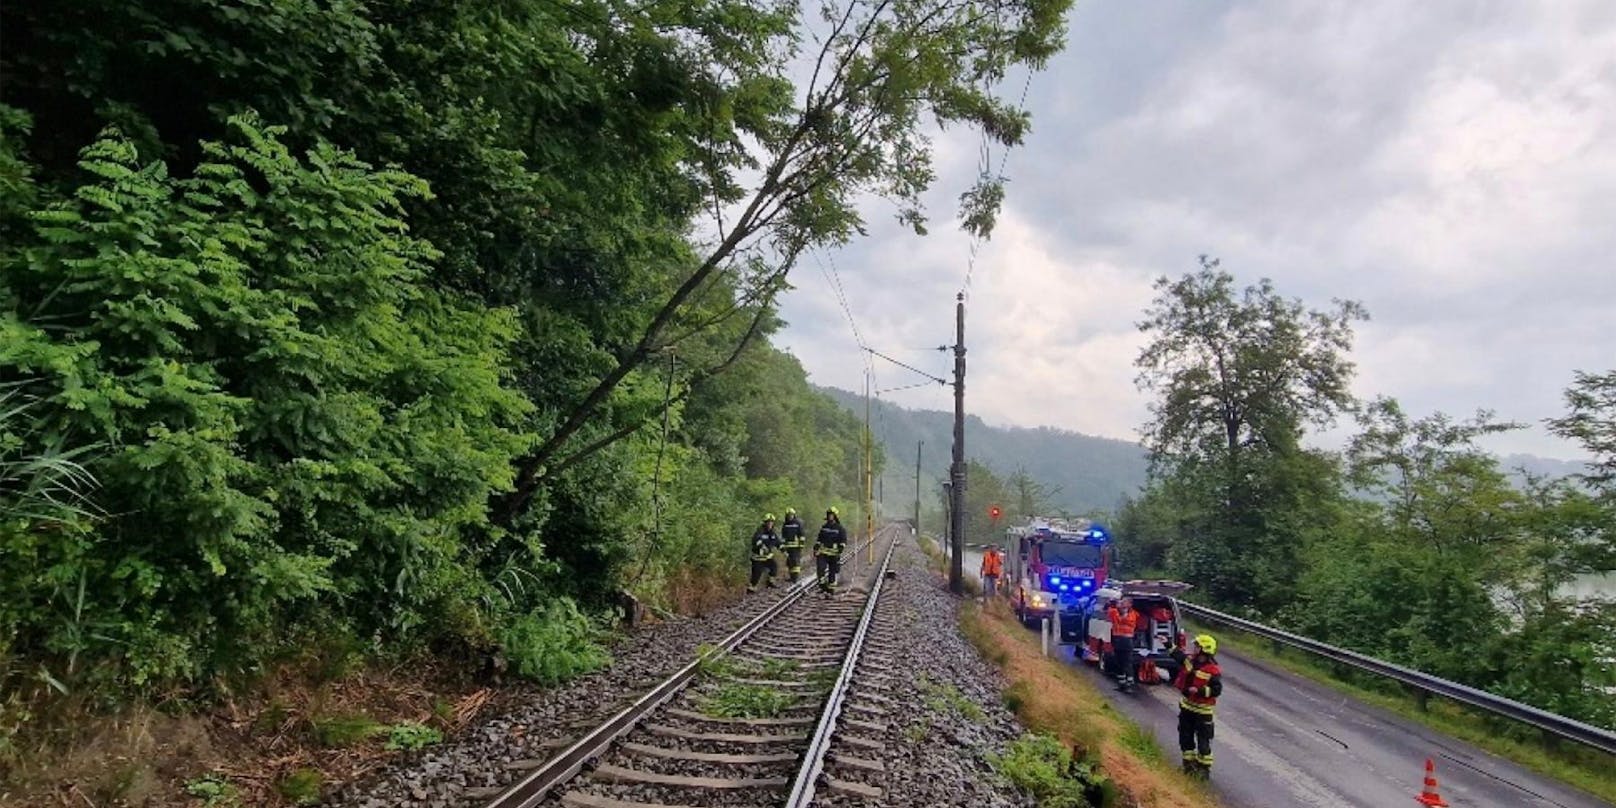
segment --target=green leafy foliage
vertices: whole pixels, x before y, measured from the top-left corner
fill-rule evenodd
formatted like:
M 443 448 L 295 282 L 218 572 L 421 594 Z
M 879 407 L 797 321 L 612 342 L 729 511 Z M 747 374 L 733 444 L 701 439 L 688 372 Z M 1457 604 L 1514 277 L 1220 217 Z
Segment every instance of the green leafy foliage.
M 703 712 L 716 717 L 771 718 L 779 715 L 796 701 L 795 696 L 764 686 L 730 682 L 724 684 L 713 694 L 702 699 L 701 704 Z
M 390 751 L 414 751 L 443 742 L 443 735 L 438 729 L 416 722 L 406 722 L 388 727 L 387 732 L 388 736 L 384 748 Z
M 698 665 L 698 671 L 704 675 L 720 680 L 733 678 L 741 673 L 742 666 L 737 663 L 736 658 L 727 653 L 717 653 L 717 647 L 709 644 L 702 644 L 698 649 L 699 660 Z
M 520 674 L 551 683 L 606 663 L 594 623 L 627 589 L 659 605 L 702 607 L 745 574 L 745 540 L 760 513 L 796 506 L 811 530 L 825 507 L 858 501 L 859 421 L 808 386 L 801 366 L 766 342 L 781 324 L 773 303 L 802 250 L 844 242 L 862 229 L 856 205 L 870 191 L 898 201 L 906 221 L 920 228 L 933 122 L 972 124 L 1003 145 L 1023 138 L 1029 117 L 994 94 L 1011 68 L 1040 66 L 1061 45 L 1067 0 L 1017 0 L 996 8 L 992 23 L 974 7 L 920 0 L 846 9 L 719 0 L 670 5 L 591 0 L 562 7 L 539 2 L 90 2 L 9 7 L 0 40 L 0 380 L 8 402 L 28 405 L 0 426 L 0 688 L 7 704 L 43 693 L 100 688 L 113 695 L 190 686 L 193 693 L 260 673 L 274 656 L 300 652 L 312 634 L 345 652 L 323 657 L 333 678 L 368 658 L 434 649 L 476 662 L 503 655 Z M 963 198 L 962 221 L 982 233 L 1003 199 L 995 177 Z M 799 55 L 825 67 L 810 87 L 800 83 Z
M 1051 735 L 1029 734 L 1014 740 L 1004 754 L 991 757 L 990 762 L 997 772 L 1045 808 L 1078 808 L 1111 804 L 1105 784 L 1109 781 L 1100 771 L 1097 763 L 1074 757 L 1073 751 Z
M 553 684 L 602 667 L 611 659 L 598 643 L 599 631 L 573 602 L 567 599 L 556 599 L 542 608 L 516 617 L 501 629 L 500 642 L 516 673 L 526 678 L 545 684 Z
M 116 446 L 87 467 L 101 480 L 102 541 L 37 558 L 45 581 L 89 578 L 87 612 L 106 653 L 122 656 L 116 674 L 132 683 L 200 676 L 240 649 L 271 638 L 286 618 L 340 608 L 335 628 L 418 637 L 429 615 L 466 611 L 458 532 L 483 522 L 486 497 L 510 479 L 509 460 L 521 441 L 509 428 L 527 409 L 520 397 L 502 386 L 499 364 L 512 329 L 503 313 L 467 308 L 415 284 L 434 250 L 409 235 L 399 215 L 402 197 L 426 193 L 421 182 L 401 172 L 376 171 L 324 143 L 298 158 L 276 140 L 284 131 L 241 117 L 231 141 L 204 143 L 205 160 L 189 180 L 171 177 L 162 161 L 142 161 L 131 143 L 110 129 L 84 152 L 82 167 L 92 180 L 33 218 L 39 240 L 5 276 L 13 309 L 1 319 L 0 365 L 30 377 L 21 389 L 36 400 L 32 436 L 46 446 L 65 440 Z M 24 617 L 17 646 L 29 650 L 72 651 L 60 625 Z M 48 610 L 59 583 L 26 594 L 37 615 Z
M 232 806 L 237 804 L 238 791 L 234 785 L 220 775 L 210 774 L 187 780 L 184 785 L 185 794 L 200 799 L 205 806 Z
M 1140 358 L 1141 385 L 1160 394 L 1151 422 L 1154 474 L 1148 490 L 1124 506 L 1115 526 L 1123 564 L 1131 570 L 1163 570 L 1196 584 L 1195 595 L 1311 637 L 1507 696 L 1584 721 L 1616 728 L 1609 692 L 1616 683 L 1616 645 L 1597 626 L 1612 615 L 1610 601 L 1572 599 L 1563 589 L 1576 575 L 1616 569 L 1616 511 L 1602 486 L 1603 447 L 1616 413 L 1605 376 L 1579 374 L 1566 398 L 1572 414 L 1549 423 L 1560 435 L 1581 441 L 1595 459 L 1582 485 L 1530 478 L 1518 489 L 1477 441 L 1521 426 L 1497 421 L 1485 410 L 1463 421 L 1440 413 L 1414 418 L 1390 398 L 1359 404 L 1345 397 L 1351 320 L 1363 313 L 1347 303 L 1331 313 L 1309 312 L 1297 301 L 1283 302 L 1265 281 L 1237 297 L 1231 277 L 1206 261 L 1200 273 L 1157 285 L 1162 292 L 1144 326 L 1153 339 Z M 1356 408 L 1362 430 L 1339 456 L 1302 447 L 1303 427 Z

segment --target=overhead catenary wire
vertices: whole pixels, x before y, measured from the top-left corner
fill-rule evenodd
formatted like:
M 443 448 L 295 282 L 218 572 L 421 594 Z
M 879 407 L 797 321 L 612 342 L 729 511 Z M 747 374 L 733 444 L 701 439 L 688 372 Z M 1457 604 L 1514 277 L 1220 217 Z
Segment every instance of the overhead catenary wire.
M 866 343 L 860 330 L 844 292 L 834 258 L 827 254 L 822 262 L 818 251 L 814 251 L 813 255 L 816 264 L 831 290 L 833 298 L 837 301 L 854 337 L 856 343 L 862 352 L 866 347 Z M 826 270 L 826 261 L 830 263 L 831 270 Z
M 938 384 L 947 384 L 947 380 L 910 365 L 866 346 L 862 348 L 868 353 L 911 371 L 925 377 Z
M 991 177 L 1000 181 L 1004 179 L 1008 156 L 1011 149 L 1007 146 L 1001 151 L 998 171 L 992 175 L 987 174 L 992 167 L 991 148 L 987 133 L 984 129 L 981 135 L 979 152 L 978 173 L 979 180 L 985 180 Z M 969 300 L 976 263 L 983 240 L 980 235 L 973 233 L 967 254 L 967 265 L 960 292 Z M 1026 108 L 1026 99 L 1030 89 L 1032 70 L 1027 69 L 1017 105 L 1018 112 L 1024 112 Z

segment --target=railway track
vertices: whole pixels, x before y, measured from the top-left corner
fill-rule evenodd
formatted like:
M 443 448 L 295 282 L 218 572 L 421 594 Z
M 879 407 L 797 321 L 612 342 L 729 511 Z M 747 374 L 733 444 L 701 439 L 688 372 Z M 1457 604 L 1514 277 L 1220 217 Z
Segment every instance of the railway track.
M 570 744 L 485 805 L 489 808 L 680 808 L 684 806 L 807 806 L 833 792 L 838 803 L 881 800 L 881 754 L 899 679 L 887 671 L 882 647 L 897 629 L 896 620 L 878 608 L 892 554 L 902 532 L 888 527 L 876 533 L 877 563 L 844 578 L 844 590 L 834 599 L 822 598 L 809 580 L 800 584 L 737 631 L 600 724 L 587 728 Z

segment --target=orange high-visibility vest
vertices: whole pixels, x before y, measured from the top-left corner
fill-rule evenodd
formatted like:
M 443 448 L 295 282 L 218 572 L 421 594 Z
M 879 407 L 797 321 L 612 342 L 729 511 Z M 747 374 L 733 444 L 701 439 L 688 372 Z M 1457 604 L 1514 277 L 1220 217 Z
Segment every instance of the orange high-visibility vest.
M 981 574 L 984 576 L 998 576 L 1002 575 L 1002 558 L 997 551 L 990 550 L 984 555 L 981 567 Z
M 1138 614 L 1137 610 L 1131 610 L 1124 616 L 1119 609 L 1113 607 L 1108 610 L 1108 619 L 1111 624 L 1113 637 L 1122 636 L 1131 638 L 1135 634 L 1137 627 Z

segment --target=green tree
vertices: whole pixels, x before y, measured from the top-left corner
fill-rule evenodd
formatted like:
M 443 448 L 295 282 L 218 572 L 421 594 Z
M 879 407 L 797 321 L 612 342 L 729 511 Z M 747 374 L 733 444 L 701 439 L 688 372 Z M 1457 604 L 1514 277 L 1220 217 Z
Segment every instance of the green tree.
M 1557 436 L 1578 442 L 1592 457 L 1583 479 L 1591 486 L 1608 494 L 1616 490 L 1616 371 L 1600 374 L 1577 371 L 1573 384 L 1564 393 L 1569 412 L 1564 416 L 1546 421 L 1550 429 Z
M 48 553 L 36 562 L 50 572 L 25 601 L 41 605 L 56 596 L 49 580 L 86 579 L 89 603 L 76 607 L 98 630 L 68 637 L 62 623 L 40 622 L 19 630 L 18 648 L 56 651 L 92 635 L 124 663 L 116 674 L 133 683 L 200 675 L 237 656 L 246 665 L 291 621 L 334 611 L 333 627 L 418 639 L 426 623 L 476 635 L 476 583 L 465 579 L 459 531 L 482 523 L 487 496 L 510 481 L 510 460 L 523 442 L 510 428 L 526 413 L 526 402 L 501 384 L 503 348 L 515 334 L 508 312 L 469 308 L 417 285 L 432 247 L 408 235 L 399 200 L 426 189 L 410 174 L 373 169 L 327 143 L 297 157 L 277 140 L 284 132 L 241 117 L 230 140 L 203 144 L 207 158 L 189 179 L 175 179 L 161 161 L 142 161 L 131 142 L 111 129 L 83 153 L 84 184 L 67 200 L 34 214 L 37 242 L 8 256 L 0 284 L 10 308 L 0 315 L 0 369 L 27 376 L 40 441 L 113 446 L 86 465 L 101 481 L 102 539 L 81 557 Z
M 808 34 L 808 19 L 784 10 L 745 61 L 699 61 L 712 76 L 734 76 L 733 85 L 714 80 L 724 118 L 713 122 L 717 133 L 697 144 L 701 196 L 713 210 L 711 246 L 697 252 L 635 337 L 614 353 L 609 368 L 520 466 L 516 492 L 507 510 L 518 509 L 536 490 L 563 449 L 610 398 L 619 385 L 687 327 L 685 313 L 715 283 L 730 276 L 744 292 L 742 303 L 768 303 L 804 249 L 844 243 L 863 230 L 856 203 L 866 192 L 877 192 L 898 204 L 900 219 L 923 232 L 925 217 L 919 200 L 934 178 L 924 125 L 958 123 L 977 126 L 989 138 L 1007 146 L 1019 143 L 1027 128 L 1027 114 L 994 95 L 991 88 L 1012 66 L 1041 67 L 1062 45 L 1067 0 L 1021 0 L 984 15 L 979 9 L 931 0 L 901 0 L 875 5 L 821 6 L 820 17 L 829 28 Z M 991 229 L 1002 195 L 1002 178 L 986 174 L 962 199 L 961 220 L 966 229 L 984 235 Z M 791 87 L 789 55 L 810 38 L 807 85 Z
M 1136 361 L 1140 388 L 1157 394 L 1144 432 L 1156 480 L 1168 480 L 1185 502 L 1168 558 L 1172 570 L 1198 584 L 1215 600 L 1271 611 L 1288 602 L 1296 574 L 1296 553 L 1310 534 L 1335 519 L 1340 493 L 1337 466 L 1330 457 L 1299 446 L 1306 425 L 1327 423 L 1354 404 L 1347 388 L 1354 368 L 1346 355 L 1352 340 L 1352 323 L 1367 316 L 1359 304 L 1342 300 L 1330 311 L 1309 310 L 1299 301 L 1282 298 L 1266 279 L 1237 293 L 1232 276 L 1203 255 L 1200 271 L 1175 280 L 1157 281 L 1157 295 L 1140 326 L 1150 339 Z
M 1053 498 L 1061 492 L 1061 486 L 1049 486 L 1035 479 L 1024 467 L 1019 466 L 1004 482 L 1010 495 L 1005 505 L 1007 516 L 1020 519 L 1048 514 L 1053 507 Z
M 1411 421 L 1394 399 L 1381 398 L 1367 406 L 1362 415 L 1365 430 L 1353 438 L 1347 452 L 1350 478 L 1360 490 L 1387 501 L 1388 529 L 1405 540 L 1414 541 L 1440 551 L 1476 551 L 1489 555 L 1513 538 L 1523 501 L 1498 468 L 1497 460 L 1474 443 L 1484 437 L 1521 428 L 1520 424 L 1495 422 L 1491 413 L 1480 411 L 1469 421 L 1457 422 L 1442 413 Z
M 1360 303 L 1339 300 L 1331 311 L 1308 310 L 1299 300 L 1281 298 L 1267 278 L 1237 294 L 1232 275 L 1220 269 L 1219 260 L 1201 257 L 1201 270 L 1176 280 L 1161 278 L 1156 283 L 1157 296 L 1138 327 L 1151 338 L 1137 359 L 1139 387 L 1158 395 L 1150 410 L 1153 417 L 1144 430 L 1147 446 L 1158 461 L 1219 460 L 1237 474 L 1242 451 L 1291 451 L 1306 424 L 1325 425 L 1354 404 L 1348 388 L 1354 368 L 1347 356 L 1352 344 L 1352 322 L 1368 318 Z

